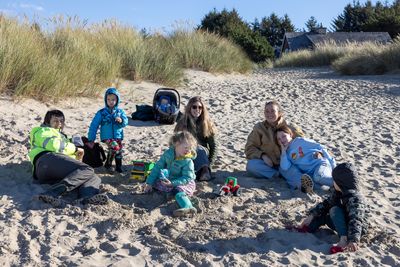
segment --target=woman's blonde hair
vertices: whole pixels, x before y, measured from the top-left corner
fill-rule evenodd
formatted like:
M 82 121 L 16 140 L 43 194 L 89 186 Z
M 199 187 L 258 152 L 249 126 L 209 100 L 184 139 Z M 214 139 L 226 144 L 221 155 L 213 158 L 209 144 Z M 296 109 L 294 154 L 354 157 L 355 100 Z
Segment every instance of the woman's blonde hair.
M 176 128 L 175 126 L 175 131 L 181 131 L 185 130 L 190 132 L 195 136 L 199 133 L 204 137 L 208 137 L 216 134 L 216 129 L 214 124 L 211 120 L 209 116 L 208 110 L 203 100 L 200 96 L 195 96 L 190 98 L 188 103 L 185 108 L 185 111 L 181 119 L 177 123 Z M 197 120 L 194 119 L 191 112 L 192 106 L 198 102 L 202 105 L 202 110 L 201 114 Z
M 185 141 L 190 145 L 192 150 L 195 150 L 196 146 L 197 148 L 197 143 L 196 139 L 190 132 L 186 131 L 177 131 L 179 132 L 175 132 L 170 139 L 169 144 L 170 146 L 174 146 L 178 143 L 181 143 Z

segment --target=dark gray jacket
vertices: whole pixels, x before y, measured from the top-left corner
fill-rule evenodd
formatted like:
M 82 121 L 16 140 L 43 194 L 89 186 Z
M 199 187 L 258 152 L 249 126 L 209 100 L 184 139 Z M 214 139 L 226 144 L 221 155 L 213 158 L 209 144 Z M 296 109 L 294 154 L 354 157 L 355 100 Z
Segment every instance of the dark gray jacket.
M 348 230 L 348 242 L 359 242 L 362 234 L 366 233 L 369 225 L 367 217 L 369 210 L 364 198 L 358 191 L 354 190 L 349 190 L 344 194 L 335 190 L 329 197 L 312 209 L 310 210 L 309 214 L 316 216 L 325 216 L 329 214 L 329 210 L 334 206 L 338 206 L 344 209 L 345 213 Z

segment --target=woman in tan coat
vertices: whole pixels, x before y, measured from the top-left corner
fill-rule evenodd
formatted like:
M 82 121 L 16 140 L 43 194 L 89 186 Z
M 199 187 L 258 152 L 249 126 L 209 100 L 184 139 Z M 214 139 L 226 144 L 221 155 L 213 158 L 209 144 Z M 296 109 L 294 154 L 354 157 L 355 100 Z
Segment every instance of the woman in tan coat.
M 284 114 L 280 105 L 276 100 L 266 102 L 264 112 L 265 120 L 256 124 L 247 139 L 245 150 L 246 157 L 248 161 L 247 164 L 246 169 L 252 176 L 266 178 L 278 177 L 280 173 L 285 178 L 292 189 L 301 188 L 301 179 L 302 173 L 294 166 L 285 171 L 279 168 L 281 151 L 280 147 L 276 141 L 276 129 L 284 125 L 287 125 L 292 129 L 295 136 L 304 136 L 301 130 L 291 125 L 287 124 L 283 117 Z

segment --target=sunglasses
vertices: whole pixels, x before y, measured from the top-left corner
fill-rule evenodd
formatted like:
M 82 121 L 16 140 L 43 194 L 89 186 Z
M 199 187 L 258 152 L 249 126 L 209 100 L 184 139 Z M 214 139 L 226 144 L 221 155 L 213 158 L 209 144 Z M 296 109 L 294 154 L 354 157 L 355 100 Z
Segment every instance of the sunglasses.
M 194 105 L 190 108 L 198 110 L 196 109 L 201 110 L 204 108 L 201 106 Z

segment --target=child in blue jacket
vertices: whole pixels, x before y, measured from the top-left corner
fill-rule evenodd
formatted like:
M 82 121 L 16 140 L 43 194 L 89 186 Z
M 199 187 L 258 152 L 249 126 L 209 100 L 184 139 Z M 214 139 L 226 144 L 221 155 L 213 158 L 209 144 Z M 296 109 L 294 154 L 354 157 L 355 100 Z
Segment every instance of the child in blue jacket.
M 308 193 L 312 192 L 314 183 L 331 187 L 333 187 L 332 170 L 336 165 L 335 161 L 327 151 L 325 147 L 313 140 L 301 137 L 293 138 L 293 134 L 291 130 L 288 126 L 281 126 L 276 131 L 276 138 L 278 143 L 281 147 L 281 153 L 280 166 L 283 170 L 287 170 L 294 164 L 303 174 L 300 183 L 302 190 Z
M 124 136 L 123 133 L 123 128 L 127 126 L 128 123 L 128 119 L 124 110 L 118 107 L 120 100 L 120 95 L 116 88 L 108 88 L 105 93 L 104 99 L 105 103 L 105 107 L 101 109 L 97 112 L 90 125 L 88 135 L 89 145 L 93 146 L 99 126 L 100 128 L 100 140 L 106 144 L 108 148 L 107 159 L 105 165 L 106 169 L 110 169 L 114 158 L 116 165 L 115 170 L 120 173 L 122 172 L 122 160 L 123 156 L 122 149 L 123 145 L 122 142 Z
M 192 196 L 196 188 L 195 179 L 196 178 L 193 160 L 196 156 L 195 149 L 197 145 L 196 139 L 188 131 L 175 132 L 170 141 L 170 148 L 163 153 L 163 154 L 152 170 L 144 185 L 144 192 L 147 193 L 151 192 L 155 187 L 158 191 L 172 193 L 175 197 L 176 201 L 180 208 L 174 211 L 174 216 L 178 217 L 196 213 L 197 211 L 193 206 L 188 196 Z

